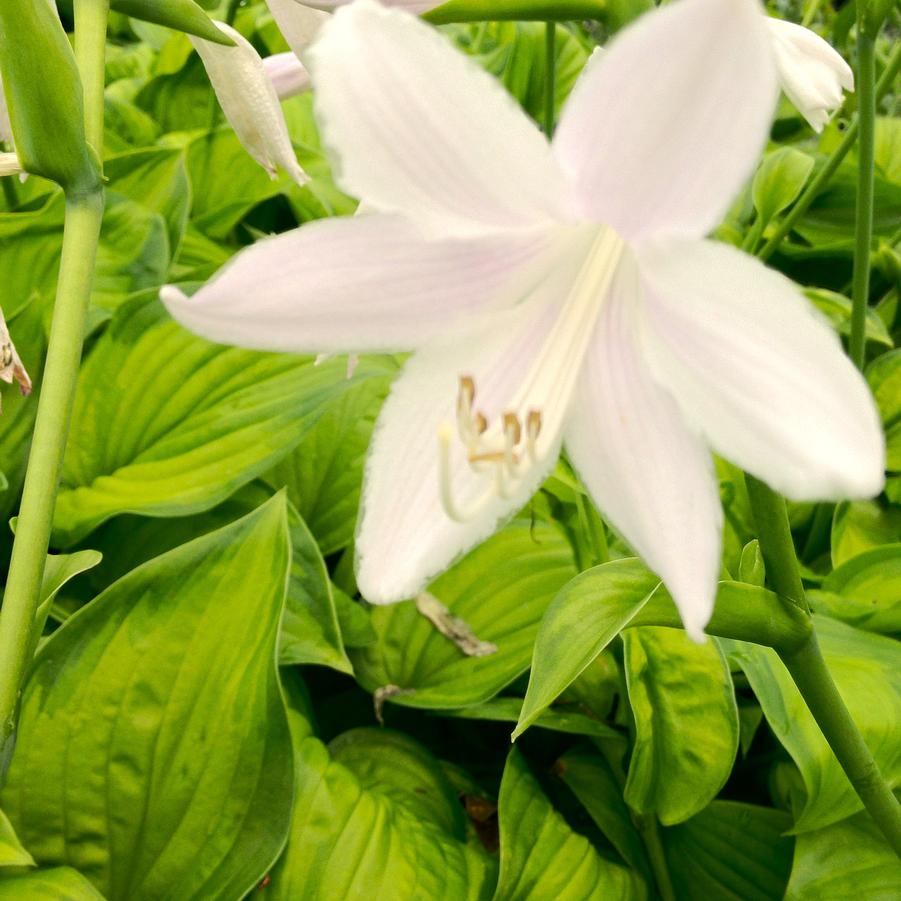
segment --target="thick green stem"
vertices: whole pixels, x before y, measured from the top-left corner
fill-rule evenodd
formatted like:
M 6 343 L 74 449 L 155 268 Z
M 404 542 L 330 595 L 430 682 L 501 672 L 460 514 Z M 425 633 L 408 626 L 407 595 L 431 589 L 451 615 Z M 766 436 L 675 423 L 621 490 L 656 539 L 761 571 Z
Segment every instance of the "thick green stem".
M 776 592 L 804 611 L 809 612 L 791 532 L 785 502 L 782 498 L 766 485 L 750 475 L 746 475 L 746 484 L 757 528 L 758 539 L 766 567 L 767 580 Z
M 877 765 L 847 710 L 822 656 L 815 634 L 811 634 L 809 640 L 800 648 L 791 653 L 784 653 L 780 655 L 821 730 L 852 785 L 871 816 L 897 855 L 901 859 L 901 807 L 879 770 Z
M 553 137 L 555 124 L 556 100 L 556 24 L 552 22 L 546 22 L 545 30 L 546 71 L 544 125 L 546 134 L 549 139 Z
M 855 234 L 855 247 L 852 290 L 852 312 L 850 329 L 849 352 L 852 360 L 859 369 L 863 369 L 865 361 L 865 327 L 869 296 L 870 272 L 870 255 L 873 231 L 875 119 L 876 115 L 875 86 L 875 38 L 867 34 L 862 22 L 863 15 L 861 11 L 858 16 L 858 62 L 856 88 L 859 106 L 858 175 Z
M 789 671 L 809 709 L 862 802 L 897 854 L 901 857 L 901 807 L 887 784 L 845 705 L 834 683 L 820 651 L 813 629 L 804 641 L 794 648 L 781 644 L 776 649 Z M 761 548 L 767 568 L 767 579 L 776 592 L 797 608 L 808 610 L 790 529 L 784 500 L 769 488 L 751 476 L 746 476 L 747 485 Z
M 482 21 L 520 20 L 547 21 L 567 21 L 588 19 L 601 20 L 607 14 L 608 0 L 450 0 L 425 14 L 423 18 L 436 24 Z
M 54 511 L 57 490 L 78 375 L 103 210 L 102 187 L 90 191 L 70 194 L 67 198 L 60 271 L 39 403 L 8 577 L 0 615 L 0 755 L 4 764 L 9 760 L 19 694 L 28 663 Z M 103 143 L 103 77 L 108 6 L 100 0 L 75 0 L 76 56 L 85 90 L 86 139 L 99 153 Z
M 762 260 L 769 259 L 782 241 L 792 230 L 837 171 L 839 167 L 856 142 L 859 128 L 859 119 L 855 118 L 850 124 L 841 142 L 803 192 L 757 255 Z M 901 70 L 901 42 L 898 42 L 875 88 L 876 102 L 892 87 L 895 78 Z
M 103 154 L 105 65 L 105 47 L 109 5 L 108 0 L 74 0 L 75 26 L 74 48 L 84 92 L 85 133 L 88 141 L 101 161 Z
M 14 730 L 16 708 L 21 684 L 28 662 L 28 655 L 50 535 L 60 470 L 69 424 L 80 360 L 102 214 L 102 194 L 96 193 L 70 199 L 67 204 L 60 274 L 38 409 L 7 583 L 0 615 L 0 745 L 5 760 L 8 741 Z

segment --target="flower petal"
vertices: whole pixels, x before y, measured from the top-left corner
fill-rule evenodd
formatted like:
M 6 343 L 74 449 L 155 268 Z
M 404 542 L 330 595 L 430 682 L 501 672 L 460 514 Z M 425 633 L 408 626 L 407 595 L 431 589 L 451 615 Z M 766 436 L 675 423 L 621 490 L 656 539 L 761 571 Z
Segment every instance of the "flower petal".
M 717 451 L 794 500 L 864 498 L 878 494 L 884 483 L 884 440 L 876 408 L 866 382 L 844 354 L 839 339 L 792 282 L 734 248 L 709 242 L 670 241 L 648 243 L 637 250 L 643 286 L 647 349 L 657 380 L 672 391 L 687 417 L 696 423 Z
M 578 387 L 564 440 L 571 459 L 595 502 L 612 524 L 662 579 L 678 606 L 686 631 L 699 642 L 713 609 L 721 556 L 722 513 L 711 455 L 699 437 L 686 427 L 681 412 L 672 397 L 655 383 L 641 355 L 637 311 L 638 276 L 632 259 L 624 257 L 610 294 L 605 303 Z
M 322 26 L 329 18 L 328 14 L 318 9 L 311 8 L 312 4 L 306 4 L 293 0 L 266 0 L 267 5 L 283 36 L 294 53 L 300 57 L 315 38 Z
M 190 299 L 173 287 L 164 288 L 162 296 L 172 315 L 189 329 L 214 341 L 259 349 L 310 352 L 337 352 L 378 350 L 408 350 L 448 328 L 452 322 L 487 307 L 499 307 L 517 302 L 529 285 L 530 272 L 555 243 L 556 235 L 550 232 L 486 236 L 475 239 L 428 239 L 418 227 L 398 217 L 371 215 L 320 220 L 284 234 L 258 242 L 238 255 Z
M 249 154 L 275 178 L 277 166 L 281 166 L 298 184 L 305 184 L 309 180 L 297 161 L 275 89 L 257 52 L 248 41 L 230 26 L 217 22 L 218 28 L 235 42 L 236 46 L 227 47 L 189 35 L 191 41 L 201 58 L 224 113 Z
M 841 106 L 844 98 L 843 90 L 854 91 L 854 75 L 849 65 L 834 48 L 807 27 L 767 17 L 781 87 L 788 98 L 817 132 L 821 131 L 828 120 L 831 112 Z
M 306 69 L 294 53 L 290 51 L 269 56 L 263 60 L 264 67 L 274 87 L 279 100 L 283 101 L 306 91 L 311 87 L 311 79 Z
M 335 153 L 337 179 L 345 189 L 383 212 L 401 212 L 442 233 L 469 231 L 474 227 L 521 227 L 567 217 L 567 187 L 544 137 L 499 83 L 453 47 L 442 34 L 404 12 L 386 9 L 370 0 L 359 0 L 334 14 L 305 58 L 315 80 L 317 113 L 325 143 Z
M 463 334 L 425 346 L 409 360 L 384 405 L 369 450 L 357 538 L 357 583 L 364 598 L 373 603 L 390 603 L 415 596 L 434 577 L 480 541 L 484 540 L 526 503 L 556 462 L 566 401 L 561 399 L 556 436 L 549 436 L 546 451 L 505 499 L 491 494 L 492 474 L 477 474 L 467 460 L 467 452 L 461 441 L 452 441 L 447 478 L 458 509 L 478 505 L 478 512 L 461 522 L 449 517 L 442 498 L 442 480 L 440 430 L 456 421 L 456 404 L 462 375 L 472 378 L 476 387 L 475 405 L 491 423 L 501 415 L 543 346 L 558 309 L 549 296 L 490 316 Z
M 768 133 L 777 93 L 769 36 L 757 0 L 681 0 L 642 17 L 618 35 L 577 84 L 563 112 L 553 145 L 557 158 L 576 183 L 582 214 L 612 226 L 629 239 L 658 234 L 700 237 L 717 225 L 758 161 Z

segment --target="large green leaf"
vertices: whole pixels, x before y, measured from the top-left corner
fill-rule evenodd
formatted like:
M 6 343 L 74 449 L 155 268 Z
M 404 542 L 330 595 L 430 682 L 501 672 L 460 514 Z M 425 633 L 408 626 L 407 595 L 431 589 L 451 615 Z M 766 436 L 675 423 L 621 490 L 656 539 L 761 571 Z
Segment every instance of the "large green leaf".
M 290 712 L 295 748 L 296 795 L 288 845 L 265 893 L 275 901 L 330 901 L 337 898 L 358 901 L 464 901 L 490 898 L 494 874 L 493 860 L 477 847 L 464 843 L 458 805 L 437 761 L 412 739 L 395 733 L 382 734 L 374 730 L 357 730 L 332 742 L 331 750 L 311 734 L 309 723 L 300 713 Z
M 876 547 L 859 554 L 838 567 L 823 580 L 822 591 L 811 592 L 811 603 L 816 609 L 863 629 L 890 634 L 901 632 L 901 542 Z
M 354 535 L 363 474 L 363 464 L 376 418 L 391 381 L 391 374 L 359 383 L 332 404 L 292 453 L 281 462 L 267 478 L 276 487 L 286 486 L 290 498 L 315 536 L 323 554 L 331 554 L 351 544 Z
M 648 626 L 626 630 L 623 634 L 626 683 L 635 724 L 635 734 L 624 797 L 632 808 L 641 813 L 655 814 L 665 826 L 682 822 L 704 809 L 727 781 L 738 749 L 739 725 L 735 696 L 728 665 L 715 641 L 695 645 L 683 632 L 672 629 Z
M 760 704 L 770 727 L 798 766 L 807 796 L 797 799 L 798 812 L 793 831 L 800 833 L 830 825 L 858 811 L 862 805 L 785 668 L 774 651 L 747 643 L 730 641 L 723 643 L 730 657 L 743 669 Z M 842 697 L 886 779 L 893 787 L 901 782 L 901 651 L 897 642 L 885 637 L 861 631 L 825 616 L 815 615 L 814 620 L 823 654 Z
M 901 470 L 901 348 L 880 356 L 867 370 L 867 378 L 878 405 L 886 435 L 887 453 L 886 465 L 889 470 L 896 471 Z
M 500 873 L 495 899 L 499 901 L 543 901 L 551 898 L 566 901 L 640 899 L 648 897 L 644 883 L 636 872 L 602 857 L 586 838 L 574 832 L 547 799 L 520 752 L 514 747 L 508 758 L 500 790 L 499 815 L 501 849 Z
M 575 574 L 569 545 L 556 529 L 548 525 L 516 521 L 484 543 L 430 586 L 429 591 L 457 617 L 463 619 L 478 639 L 497 645 L 497 652 L 481 657 L 467 656 L 420 615 L 413 602 L 374 608 L 371 621 L 379 640 L 351 654 L 358 680 L 369 691 L 393 685 L 407 692 L 392 698 L 396 703 L 426 708 L 454 708 L 472 705 L 487 700 L 527 669 L 538 625 L 551 598 Z
M 901 509 L 883 504 L 876 500 L 841 503 L 835 510 L 831 534 L 831 552 L 833 567 L 839 567 L 854 557 L 876 547 L 887 544 L 901 542 Z
M 792 870 L 785 901 L 846 901 L 851 898 L 858 898 L 862 901 L 895 901 L 901 894 L 901 866 L 895 853 L 887 844 L 884 837 L 866 813 L 862 813 L 818 831 L 798 836 Z
M 627 559 L 597 567 L 579 575 L 564 587 L 549 606 L 540 627 L 535 645 L 529 684 L 519 722 L 513 734 L 514 738 L 523 733 L 554 700 L 561 692 L 565 690 L 637 613 L 659 586 L 660 580 L 635 559 Z
M 681 901 L 782 901 L 791 864 L 792 840 L 783 835 L 791 824 L 791 817 L 782 811 L 729 801 L 714 801 L 708 808 L 684 823 L 661 831 L 668 867 L 677 898 Z
M 631 813 L 624 799 L 621 786 L 607 760 L 595 750 L 578 748 L 568 752 L 558 760 L 553 772 L 560 777 L 578 799 L 598 827 L 618 851 L 625 862 L 641 873 L 650 885 L 653 880 L 649 859 L 641 837 L 633 822 Z
M 17 746 L 1 801 L 24 844 L 42 866 L 75 865 L 112 901 L 238 899 L 261 879 L 283 846 L 290 816 L 292 778 L 289 734 L 275 666 L 276 643 L 289 565 L 284 498 L 278 496 L 242 520 L 148 562 L 121 579 L 59 629 L 39 653 L 25 689 Z
M 107 196 L 92 292 L 92 304 L 106 310 L 115 309 L 133 292 L 163 284 L 169 259 L 169 247 L 165 220 L 155 211 L 111 190 Z M 65 206 L 62 194 L 58 191 L 44 198 L 35 209 L 24 212 L 0 213 L 0 278 L 4 287 L 4 312 L 10 318 L 35 297 L 43 299 L 46 307 L 54 291 L 59 267 Z
M 105 901 L 104 896 L 82 875 L 75 869 L 63 866 L 56 868 L 12 875 L 0 876 L 0 901 L 57 901 Z
M 171 320 L 157 301 L 140 301 L 123 309 L 97 344 L 81 371 L 54 525 L 55 540 L 63 545 L 72 543 L 113 515 L 129 511 L 154 516 L 180 516 L 210 508 L 265 470 L 294 447 L 321 412 L 326 401 L 341 394 L 350 384 L 339 365 L 314 366 L 309 358 L 253 352 L 212 344 L 192 335 Z
M 814 166 L 815 162 L 811 156 L 792 147 L 785 146 L 777 149 L 766 156 L 755 175 L 752 186 L 752 199 L 761 224 L 767 224 L 777 215 L 790 206 L 798 197 Z

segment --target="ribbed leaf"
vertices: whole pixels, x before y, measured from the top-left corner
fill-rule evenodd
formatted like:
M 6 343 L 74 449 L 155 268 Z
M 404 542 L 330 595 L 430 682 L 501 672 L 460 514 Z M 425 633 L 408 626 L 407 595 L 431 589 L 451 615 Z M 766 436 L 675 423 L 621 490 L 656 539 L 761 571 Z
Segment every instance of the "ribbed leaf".
M 170 319 L 157 301 L 140 301 L 122 308 L 82 368 L 54 524 L 55 541 L 64 545 L 72 543 L 113 515 L 129 511 L 154 516 L 179 516 L 211 508 L 266 469 L 294 447 L 322 411 L 325 403 L 348 389 L 341 364 L 315 367 L 308 358 L 253 352 L 211 344 L 188 333 Z
M 569 544 L 552 526 L 516 521 L 483 544 L 430 586 L 429 592 L 450 610 L 451 614 L 463 620 L 478 639 L 497 645 L 497 652 L 481 657 L 468 657 L 426 620 L 411 602 L 374 608 L 371 621 L 379 640 L 351 655 L 358 681 L 370 692 L 390 684 L 406 691 L 392 699 L 402 705 L 433 708 L 470 706 L 487 700 L 527 669 L 540 619 L 552 597 L 575 574 Z
M 661 831 L 669 870 L 676 894 L 680 901 L 782 901 L 790 865 L 793 840 L 782 835 L 791 824 L 791 818 L 782 811 L 729 801 L 717 801 L 687 822 Z
M 60 867 L 21 874 L 0 876 L 0 901 L 68 901 L 105 901 L 103 895 L 83 876 L 76 870 L 69 867 Z
M 508 757 L 500 790 L 499 811 L 501 850 L 500 874 L 495 899 L 499 901 L 543 901 L 548 898 L 569 901 L 642 899 L 647 897 L 646 888 L 637 873 L 602 857 L 586 838 L 574 832 L 547 799 L 520 752 L 514 748 Z
M 75 865 L 110 901 L 239 899 L 261 879 L 282 848 L 289 823 L 292 779 L 289 736 L 275 665 L 276 643 L 289 565 L 284 499 L 278 496 L 244 519 L 148 562 L 121 579 L 59 629 L 38 655 L 24 692 L 18 742 L 1 801 L 24 844 L 42 866 Z

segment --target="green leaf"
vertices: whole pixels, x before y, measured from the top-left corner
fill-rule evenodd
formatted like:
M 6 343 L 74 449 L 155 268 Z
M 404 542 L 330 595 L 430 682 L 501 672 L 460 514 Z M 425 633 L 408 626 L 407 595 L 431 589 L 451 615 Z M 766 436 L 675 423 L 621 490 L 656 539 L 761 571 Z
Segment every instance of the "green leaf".
M 838 567 L 854 557 L 882 545 L 901 542 L 901 510 L 887 506 L 875 500 L 846 502 L 838 505 L 834 513 L 831 535 L 832 562 L 834 567 Z
M 409 692 L 391 699 L 401 705 L 429 708 L 456 708 L 478 704 L 492 697 L 527 669 L 540 619 L 552 597 L 572 577 L 574 570 L 569 544 L 554 527 L 516 521 L 477 548 L 430 586 L 429 591 L 456 616 L 464 620 L 479 639 L 496 644 L 497 652 L 481 657 L 467 657 L 420 614 L 412 602 L 373 608 L 371 621 L 378 637 L 376 642 L 350 654 L 359 683 L 370 692 L 391 684 Z
M 4 812 L 0 810 L 0 867 L 29 867 L 36 866 L 34 859 L 20 842 L 10 821 Z M 2 892 L 2 882 L 4 875 L 0 871 L 0 892 Z
M 792 147 L 781 147 L 767 155 L 759 167 L 752 184 L 752 199 L 759 218 L 763 224 L 768 224 L 772 219 L 791 205 L 800 194 L 816 162 L 811 156 Z
M 819 311 L 824 314 L 838 333 L 846 337 L 850 337 L 852 312 L 852 301 L 843 294 L 820 288 L 805 288 L 803 292 Z M 876 309 L 868 308 L 865 323 L 865 339 L 890 348 L 894 343 Z
M 723 641 L 723 645 L 731 659 L 741 667 L 760 703 L 769 726 L 799 768 L 806 796 L 796 799 L 798 812 L 792 832 L 800 833 L 830 825 L 858 811 L 862 805 L 810 713 L 786 669 L 774 651 L 744 642 Z M 814 622 L 824 657 L 845 703 L 887 781 L 893 786 L 901 783 L 901 744 L 897 741 L 901 728 L 901 651 L 897 642 L 879 635 L 861 631 L 827 617 L 815 615 Z
M 896 184 L 901 184 L 901 118 L 895 117 L 881 116 L 876 119 L 875 134 L 875 163 L 887 180 Z
M 260 880 L 282 849 L 289 821 L 292 779 L 289 734 L 274 661 L 289 564 L 284 497 L 277 497 L 236 523 L 150 561 L 122 578 L 55 632 L 38 655 L 25 688 L 17 745 L 1 800 L 20 837 L 42 866 L 75 865 L 112 901 L 240 898 Z
M 393 378 L 390 374 L 360 382 L 331 404 L 294 451 L 267 476 L 267 480 L 276 487 L 287 487 L 289 497 L 315 536 L 323 554 L 328 555 L 349 546 L 354 538 L 363 474 L 363 464 L 376 418 Z
M 333 760 L 347 767 L 367 790 L 384 795 L 395 803 L 406 808 L 421 822 L 431 822 L 440 830 L 460 840 L 465 839 L 465 820 L 462 808 L 456 795 L 433 756 L 417 742 L 408 736 L 390 729 L 360 728 L 343 733 L 328 745 Z
M 0 5 L 0 67 L 17 153 L 26 170 L 53 180 L 74 193 L 86 193 L 98 190 L 100 176 L 95 153 L 88 148 L 84 127 L 83 90 L 72 48 L 60 22 L 55 4 L 40 0 L 5 0 Z M 103 148 L 94 148 L 98 155 Z
M 638 874 L 602 857 L 586 838 L 574 832 L 545 796 L 518 749 L 514 748 L 508 757 L 499 797 L 499 816 L 501 848 L 499 881 L 495 898 L 504 901 L 541 901 L 552 898 L 562 901 L 593 899 L 640 899 L 648 897 L 646 889 Z
M 640 835 L 636 829 L 629 808 L 624 800 L 621 787 L 610 765 L 596 750 L 578 748 L 568 752 L 560 758 L 554 768 L 554 773 L 569 787 L 598 827 L 614 846 L 626 863 L 641 873 L 648 884 L 652 884 L 653 878 L 646 850 Z
M 192 335 L 168 318 L 160 303 L 140 301 L 121 310 L 82 367 L 54 523 L 54 539 L 63 546 L 73 543 L 111 516 L 128 511 L 153 516 L 180 516 L 211 508 L 272 465 L 295 446 L 322 411 L 326 402 L 348 390 L 342 367 L 326 364 L 316 368 L 308 358 L 254 352 L 214 345 Z
M 282 664 L 316 664 L 328 666 L 351 675 L 353 668 L 345 653 L 330 580 L 321 552 L 307 526 L 293 507 L 289 507 L 289 522 L 292 551 L 292 563 L 279 649 L 279 659 Z
M 861 629 L 890 634 L 901 632 L 901 543 L 882 545 L 857 555 L 840 566 L 824 579 L 821 592 L 811 592 L 811 604 L 817 609 Z
M 82 550 L 72 554 L 56 555 L 49 555 L 45 565 L 39 597 L 39 604 L 36 619 L 39 624 L 43 625 L 55 597 L 65 584 L 78 575 L 97 566 L 101 562 L 102 554 L 94 550 Z
M 106 160 L 105 173 L 114 192 L 139 204 L 164 219 L 168 238 L 168 249 L 170 257 L 176 253 L 187 225 L 191 198 L 183 151 L 177 148 L 153 147 L 121 154 Z
M 625 735 L 595 718 L 574 710 L 563 710 L 558 708 L 545 710 L 534 723 L 535 727 L 571 734 L 589 736 L 622 742 L 626 741 Z M 517 723 L 521 715 L 522 698 L 502 697 L 492 699 L 476 706 L 453 710 L 443 711 L 444 716 L 476 720 Z
M 349 738 L 341 737 L 331 744 L 335 754 L 311 734 L 309 723 L 300 713 L 290 711 L 295 748 L 296 795 L 288 844 L 273 872 L 265 895 L 275 901 L 331 901 L 338 898 L 364 898 L 368 901 L 403 901 L 421 898 L 437 901 L 474 901 L 490 898 L 495 864 L 483 851 L 460 840 L 459 807 L 438 763 L 412 739 L 392 733 L 382 735 L 374 730 L 355 730 Z
M 783 836 L 791 824 L 791 817 L 782 811 L 730 801 L 714 801 L 709 807 L 685 823 L 662 830 L 661 835 L 676 896 L 681 901 L 710 901 L 714 899 L 750 901 L 782 901 L 791 863 L 792 839 Z
M 635 734 L 624 797 L 631 808 L 643 814 L 655 814 L 665 826 L 679 823 L 698 813 L 710 803 L 728 779 L 738 749 L 739 729 L 737 706 L 728 666 L 717 644 L 710 640 L 701 645 L 693 643 L 681 630 L 647 626 L 626 630 L 623 634 L 626 682 L 635 725 Z
M 520 719 L 513 734 L 514 739 L 523 733 L 554 700 L 591 662 L 636 614 L 658 588 L 660 580 L 646 569 L 637 559 L 628 559 L 607 564 L 582 573 L 564 587 L 549 606 L 542 622 L 535 644 L 529 684 Z
M 885 354 L 876 359 L 867 369 L 867 378 L 879 408 L 886 436 L 887 468 L 891 471 L 901 471 L 901 348 Z
M 821 830 L 798 836 L 791 876 L 785 897 L 786 901 L 846 901 L 850 898 L 859 898 L 868 901 L 893 901 L 901 891 L 901 872 L 896 854 L 887 844 L 883 835 L 866 813 L 862 813 Z
M 67 901 L 105 901 L 103 895 L 82 875 L 77 870 L 64 866 L 56 868 L 20 874 L 0 876 L 0 901 Z
M 233 46 L 234 42 L 216 27 L 200 6 L 190 0 L 111 0 L 110 5 L 114 10 L 141 20 L 161 25 L 203 38 L 218 44 Z

